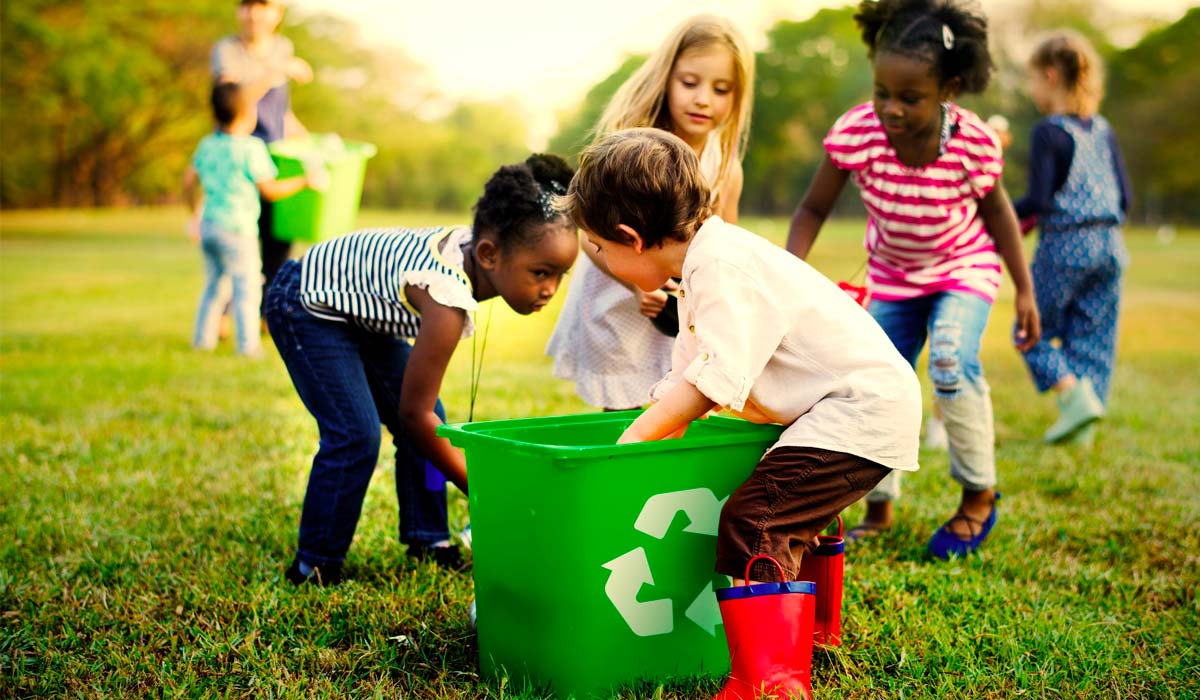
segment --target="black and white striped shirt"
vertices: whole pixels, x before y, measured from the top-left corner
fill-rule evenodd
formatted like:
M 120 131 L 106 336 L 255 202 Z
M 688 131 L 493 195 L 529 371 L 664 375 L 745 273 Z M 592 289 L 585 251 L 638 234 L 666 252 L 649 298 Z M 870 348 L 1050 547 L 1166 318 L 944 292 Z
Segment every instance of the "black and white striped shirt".
M 344 235 L 311 248 L 301 260 L 300 300 L 309 312 L 321 318 L 352 323 L 369 331 L 404 338 L 415 338 L 420 326 L 420 315 L 407 301 L 404 292 L 406 285 L 412 284 L 427 289 L 438 302 L 467 310 L 464 338 L 473 330 L 473 313 L 477 307 L 470 282 L 463 271 L 461 245 L 472 237 L 469 227 L 436 227 L 417 229 L 390 228 L 364 230 Z

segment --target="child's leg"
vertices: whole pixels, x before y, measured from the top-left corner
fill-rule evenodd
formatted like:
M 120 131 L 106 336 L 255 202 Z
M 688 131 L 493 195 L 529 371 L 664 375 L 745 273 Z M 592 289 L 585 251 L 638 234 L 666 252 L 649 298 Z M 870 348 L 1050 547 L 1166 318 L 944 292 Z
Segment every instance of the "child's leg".
M 299 264 L 282 267 L 280 284 L 270 296 L 267 311 L 273 337 L 298 394 L 319 425 L 320 445 L 313 461 L 300 522 L 298 556 L 307 565 L 320 567 L 340 565 L 349 549 L 361 511 L 363 500 L 378 458 L 381 425 L 359 350 L 359 332 L 352 325 L 320 319 L 308 313 L 299 300 Z
M 757 465 L 752 476 L 733 493 L 722 508 L 718 532 L 716 571 L 740 580 L 745 576 L 745 566 L 751 557 L 768 553 L 780 563 L 789 581 L 798 576 L 802 555 L 812 547 L 816 537 L 843 509 L 863 498 L 891 469 L 854 455 L 809 447 L 782 446 L 769 451 Z M 776 581 L 779 572 L 766 561 L 755 562 L 750 574 L 751 581 Z
M 868 309 L 900 353 L 911 365 L 915 365 L 926 340 L 927 322 L 933 307 L 933 297 L 921 297 L 916 299 L 901 301 L 887 301 L 873 300 Z M 867 514 L 863 522 L 851 529 L 853 538 L 870 535 L 891 525 L 893 514 L 892 503 L 901 496 L 901 477 L 899 472 L 892 471 L 866 496 Z
M 405 368 L 412 348 L 405 340 L 386 338 L 364 348 L 363 356 L 377 409 L 390 432 L 395 449 L 395 484 L 399 509 L 399 540 L 406 545 L 428 546 L 449 542 L 450 534 L 448 525 L 446 479 L 416 448 L 414 440 L 399 417 L 400 394 Z M 435 405 L 435 412 L 444 422 L 445 414 L 440 399 Z
M 236 332 L 236 347 L 239 354 L 253 356 L 261 354 L 261 342 L 259 328 L 260 320 L 261 287 L 259 283 L 260 267 L 257 241 L 251 236 L 236 236 L 228 241 L 227 249 L 228 261 L 227 266 L 231 274 L 233 290 L 232 310 L 235 318 Z
M 223 303 L 220 299 L 220 284 L 224 271 L 218 235 L 206 225 L 203 231 L 200 246 L 203 255 L 205 267 L 205 283 L 200 297 L 194 329 L 192 344 L 197 349 L 210 350 L 216 346 L 217 340 L 219 319 Z
M 1115 356 L 1122 270 L 1114 259 L 1111 264 L 1094 271 L 1078 289 L 1062 332 L 1062 351 L 1073 375 L 1090 379 L 1099 398 L 1106 402 Z
M 1040 242 L 1031 267 L 1042 332 L 1039 342 L 1023 356 L 1038 391 L 1044 392 L 1052 388 L 1060 390 L 1069 389 L 1075 378 L 1064 352 L 1053 342 L 1062 338 L 1067 317 L 1073 304 L 1079 282 L 1079 269 L 1066 267 L 1056 263 L 1055 259 L 1060 256 L 1055 247 L 1061 245 L 1057 237 L 1051 235 Z
M 929 371 L 935 391 L 934 399 L 943 415 L 948 437 L 951 475 L 964 489 L 959 511 L 971 518 L 984 521 L 991 513 L 996 475 L 993 414 L 990 391 L 978 359 L 981 338 L 991 310 L 991 303 L 972 294 L 954 292 L 939 294 L 931 317 Z M 953 519 L 946 526 L 956 534 L 968 539 L 973 534 L 969 522 Z

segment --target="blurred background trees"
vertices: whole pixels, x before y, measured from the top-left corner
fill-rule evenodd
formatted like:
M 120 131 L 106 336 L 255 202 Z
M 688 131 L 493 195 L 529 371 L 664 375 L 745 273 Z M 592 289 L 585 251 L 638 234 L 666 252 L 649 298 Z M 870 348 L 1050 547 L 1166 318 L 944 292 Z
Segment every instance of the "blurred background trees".
M 212 127 L 207 105 L 209 51 L 216 38 L 236 31 L 236 15 L 228 0 L 147 0 L 134 4 L 92 0 L 2 0 L 0 19 L 0 207 L 137 205 L 177 201 L 179 178 L 198 139 Z M 292 14 L 282 30 L 317 71 L 314 83 L 293 88 L 293 110 L 312 132 L 334 131 L 346 138 L 375 142 L 380 152 L 369 164 L 363 200 L 366 206 L 465 210 L 478 196 L 481 184 L 498 165 L 525 157 L 529 134 L 516 104 L 452 102 L 440 95 L 421 66 L 398 49 L 363 46 L 353 26 L 332 16 Z M 1200 222 L 1200 170 L 1193 165 L 1200 152 L 1200 43 L 1200 7 L 1168 26 L 1117 15 L 1082 0 L 1024 0 L 991 17 L 997 73 L 986 95 L 965 97 L 962 103 L 984 117 L 999 112 L 1009 118 L 1015 141 L 1006 156 L 1006 183 L 1013 194 L 1024 192 L 1029 130 L 1038 117 L 1025 92 L 1025 58 L 1039 30 L 1069 25 L 1092 38 L 1108 64 L 1108 93 L 1103 110 L 1113 123 L 1127 159 L 1135 189 L 1135 222 Z M 870 66 L 852 19 L 853 8 L 823 10 L 804 21 L 780 21 L 769 30 L 767 46 L 758 53 L 755 99 L 742 208 L 747 213 L 786 214 L 796 205 L 823 154 L 820 141 L 838 114 L 870 96 Z M 596 84 L 575 109 L 564 115 L 547 149 L 574 158 L 610 96 L 645 57 L 631 55 L 610 75 Z M 857 211 L 857 197 L 846 196 L 840 205 L 846 212 Z

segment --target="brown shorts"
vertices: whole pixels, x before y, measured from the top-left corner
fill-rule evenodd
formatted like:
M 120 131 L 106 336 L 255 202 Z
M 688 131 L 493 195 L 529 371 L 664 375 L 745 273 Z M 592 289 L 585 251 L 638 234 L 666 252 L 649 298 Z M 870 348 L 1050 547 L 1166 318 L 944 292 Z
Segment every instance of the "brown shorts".
M 751 557 L 761 554 L 772 555 L 782 566 L 789 581 L 798 575 L 801 558 L 815 546 L 815 538 L 842 510 L 865 496 L 891 469 L 861 457 L 845 453 L 810 447 L 781 446 L 771 451 L 759 462 L 750 478 L 733 493 L 722 509 L 718 535 L 716 572 L 740 579 L 745 575 L 745 566 Z M 751 581 L 778 581 L 778 571 L 770 562 L 763 560 L 753 564 Z

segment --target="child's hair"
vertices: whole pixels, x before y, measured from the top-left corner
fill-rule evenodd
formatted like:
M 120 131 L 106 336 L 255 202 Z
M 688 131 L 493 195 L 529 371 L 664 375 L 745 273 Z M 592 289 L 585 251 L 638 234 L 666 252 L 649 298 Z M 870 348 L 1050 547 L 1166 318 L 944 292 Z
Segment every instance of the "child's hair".
M 653 128 L 631 128 L 605 135 L 581 154 L 579 169 L 572 181 L 562 205 L 576 225 L 604 239 L 627 244 L 630 238 L 616 227 L 622 223 L 632 228 L 641 236 L 646 247 L 658 246 L 665 240 L 688 241 L 702 222 L 712 214 L 710 187 L 700 169 L 698 156 L 684 141 L 669 132 Z
M 959 90 L 964 93 L 981 93 L 987 86 L 994 66 L 988 49 L 987 20 L 983 15 L 974 13 L 953 0 L 862 0 L 854 17 L 872 59 L 880 52 L 894 53 L 931 62 L 941 86 L 956 78 L 960 81 Z
M 1083 116 L 1088 116 L 1098 111 L 1103 96 L 1104 75 L 1102 62 L 1090 42 L 1082 35 L 1072 30 L 1062 29 L 1050 33 L 1038 44 L 1029 61 L 1031 68 L 1040 69 L 1054 68 L 1058 73 L 1064 89 L 1072 102 L 1072 111 Z
M 483 194 L 476 203 L 473 227 L 474 235 L 492 236 L 502 251 L 507 252 L 519 247 L 534 245 L 540 237 L 534 230 L 540 225 L 566 216 L 555 204 L 556 198 L 567 193 L 567 186 L 573 175 L 572 168 L 561 158 L 551 154 L 533 154 L 522 163 L 503 166 L 496 171 L 486 183 Z
M 716 45 L 726 47 L 732 56 L 735 72 L 732 109 L 725 125 L 719 125 L 722 160 L 714 189 L 720 192 L 735 160 L 743 157 L 748 136 L 753 100 L 754 56 L 743 36 L 734 25 L 725 18 L 707 14 L 693 17 L 679 24 L 668 37 L 619 88 L 602 115 L 596 129 L 596 139 L 621 129 L 636 127 L 653 127 L 670 131 L 672 126 L 667 97 L 670 75 L 679 56 L 687 51 Z
M 214 117 L 218 124 L 223 127 L 229 126 L 237 117 L 242 112 L 244 100 L 243 92 L 239 84 L 234 82 L 218 82 L 213 85 L 210 99 Z

